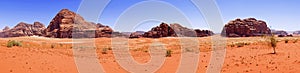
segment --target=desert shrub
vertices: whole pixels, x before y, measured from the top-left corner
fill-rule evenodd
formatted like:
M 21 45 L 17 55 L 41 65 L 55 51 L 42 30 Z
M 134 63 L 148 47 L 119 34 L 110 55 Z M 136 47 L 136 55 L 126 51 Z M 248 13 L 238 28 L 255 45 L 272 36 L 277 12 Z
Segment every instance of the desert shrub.
M 147 51 L 149 50 L 144 50 L 145 53 L 149 52 Z
M 101 53 L 103 54 L 107 54 L 107 51 L 110 49 L 106 48 L 103 48 Z
M 60 47 L 63 47 L 63 44 L 60 43 L 60 45 L 59 43 Z
M 236 43 L 237 47 L 242 47 L 246 44 L 243 43 Z
M 287 39 L 285 39 L 285 43 L 288 43 L 290 41 Z
M 171 57 L 172 50 L 167 50 L 166 53 L 166 57 Z
M 11 48 L 9 47 L 17 46 L 21 47 L 22 46 L 22 42 L 17 41 L 13 40 L 12 41 L 8 41 L 7 46 L 7 47 Z
M 273 54 L 276 54 L 276 49 L 275 49 L 277 46 L 277 41 L 275 36 L 273 34 L 270 38 L 270 43 L 273 49 Z
M 295 39 L 293 43 L 297 43 L 298 41 L 298 39 Z
M 237 43 L 233 44 L 232 43 L 231 47 L 236 47 L 234 46 L 240 47 L 244 47 L 246 45 L 250 45 L 250 43 L 240 42 Z
M 51 48 L 55 48 L 55 45 L 53 44 L 51 44 Z
M 233 44 L 230 45 L 231 47 L 235 47 L 235 45 Z

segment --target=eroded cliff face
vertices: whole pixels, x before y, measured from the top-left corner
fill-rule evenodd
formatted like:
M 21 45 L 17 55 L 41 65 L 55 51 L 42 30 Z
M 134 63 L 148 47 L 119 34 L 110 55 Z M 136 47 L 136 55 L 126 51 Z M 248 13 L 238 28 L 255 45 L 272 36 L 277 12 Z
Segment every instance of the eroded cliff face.
M 269 27 L 268 29 L 266 22 L 261 20 L 257 20 L 254 18 L 249 18 L 245 19 L 238 19 L 231 21 L 224 26 L 222 34 L 223 36 L 232 37 L 246 37 L 255 36 L 270 35 L 271 33 L 271 31 Z

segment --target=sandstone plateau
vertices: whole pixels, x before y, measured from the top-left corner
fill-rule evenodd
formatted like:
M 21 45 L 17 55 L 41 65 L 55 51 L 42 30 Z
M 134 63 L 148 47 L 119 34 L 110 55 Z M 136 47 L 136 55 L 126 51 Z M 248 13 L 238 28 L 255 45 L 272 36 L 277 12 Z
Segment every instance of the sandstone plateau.
M 270 35 L 271 33 L 271 32 L 270 28 L 267 27 L 267 23 L 265 21 L 254 19 L 256 18 L 249 18 L 245 19 L 238 19 L 231 21 L 225 25 L 222 32 L 222 36 L 233 37 L 246 37 L 255 36 Z

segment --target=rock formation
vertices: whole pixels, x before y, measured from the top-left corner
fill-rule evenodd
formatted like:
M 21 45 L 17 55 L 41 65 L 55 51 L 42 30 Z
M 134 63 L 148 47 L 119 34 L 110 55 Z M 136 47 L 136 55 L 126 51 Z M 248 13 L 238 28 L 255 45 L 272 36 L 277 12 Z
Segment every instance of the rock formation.
M 178 37 L 197 37 L 197 36 L 196 32 L 192 29 L 190 29 L 186 27 L 181 26 L 180 24 L 174 23 L 175 24 L 170 24 L 170 27 L 174 30 Z
M 129 37 L 130 38 L 140 38 L 144 36 L 142 35 L 146 32 L 142 31 L 137 31 L 132 33 L 131 33 Z
M 13 37 L 28 36 L 32 36 L 34 35 L 39 36 L 43 36 L 44 33 L 43 32 L 45 28 L 43 24 L 39 22 L 34 22 L 34 24 L 29 24 L 22 22 L 18 24 L 13 28 L 11 29 L 7 29 L 7 28 L 2 32 L 0 33 L 1 35 L 0 37 Z
M 144 33 L 143 36 L 143 37 L 152 38 L 168 37 L 177 37 L 177 36 L 175 32 L 169 25 L 165 23 L 162 23 L 158 26 L 153 28 L 149 31 Z
M 225 26 L 223 29 L 222 34 L 222 36 L 233 37 L 246 37 L 255 36 L 270 35 L 271 33 L 271 31 L 267 26 L 266 22 L 261 20 L 257 20 L 254 18 L 249 18 L 245 19 L 242 19 L 244 20 L 238 19 L 231 21 L 227 24 Z
M 213 32 L 208 30 L 190 29 L 186 27 L 181 26 L 181 25 L 176 23 L 174 24 L 170 24 L 170 27 L 169 25 L 165 23 L 162 23 L 158 26 L 153 28 L 149 31 L 144 33 L 142 32 L 137 32 L 131 33 L 130 38 L 142 38 L 140 37 L 152 38 L 169 37 L 202 37 L 209 36 L 213 35 Z
M 98 23 L 98 24 L 93 23 L 85 21 L 81 16 L 73 12 L 68 10 L 69 9 L 62 9 L 53 19 L 50 23 L 46 30 L 45 31 L 46 34 L 45 35 L 46 37 L 63 38 L 70 38 L 74 37 L 83 38 L 89 38 L 106 37 L 111 37 L 111 35 L 113 31 L 110 27 L 106 26 L 103 25 Z
M 213 32 L 209 30 L 205 30 L 195 29 L 195 30 L 197 37 L 205 37 L 214 35 L 214 33 Z

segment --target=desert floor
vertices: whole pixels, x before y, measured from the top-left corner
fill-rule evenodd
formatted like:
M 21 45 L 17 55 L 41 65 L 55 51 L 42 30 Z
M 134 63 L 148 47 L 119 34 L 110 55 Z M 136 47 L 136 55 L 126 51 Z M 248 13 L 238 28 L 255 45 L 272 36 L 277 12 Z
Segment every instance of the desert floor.
M 0 38 L 0 73 L 77 73 L 78 68 L 75 63 L 74 57 L 76 57 L 73 52 L 72 39 L 60 39 L 37 37 L 20 37 L 16 38 Z M 249 37 L 245 38 L 226 38 L 226 54 L 224 63 L 221 72 L 224 73 L 247 73 L 245 72 L 254 73 L 295 73 L 300 72 L 300 37 L 280 37 L 276 38 L 278 41 L 276 49 L 277 54 L 270 54 L 274 51 L 268 42 L 268 38 L 262 37 Z M 155 39 L 142 38 L 138 39 L 127 39 L 129 43 L 130 53 L 136 61 L 142 64 L 148 62 L 151 58 L 150 54 L 148 49 L 153 42 L 158 41 L 162 43 L 168 50 L 172 50 L 171 57 L 166 57 L 164 64 L 155 72 L 160 73 L 172 73 L 176 72 L 179 66 L 182 50 L 180 43 L 180 38 L 165 38 Z M 95 38 L 95 47 L 99 62 L 107 73 L 129 73 L 125 69 L 120 66 L 116 60 L 113 54 L 112 46 L 112 39 L 108 38 Z M 197 73 L 206 73 L 211 56 L 212 51 L 212 46 L 216 46 L 211 43 L 211 37 L 204 37 L 202 38 L 193 38 L 198 40 L 198 45 L 200 52 Z M 22 42 L 22 46 L 17 46 L 9 48 L 7 46 L 8 40 L 16 40 Z M 184 42 L 187 44 L 196 44 L 194 43 Z

